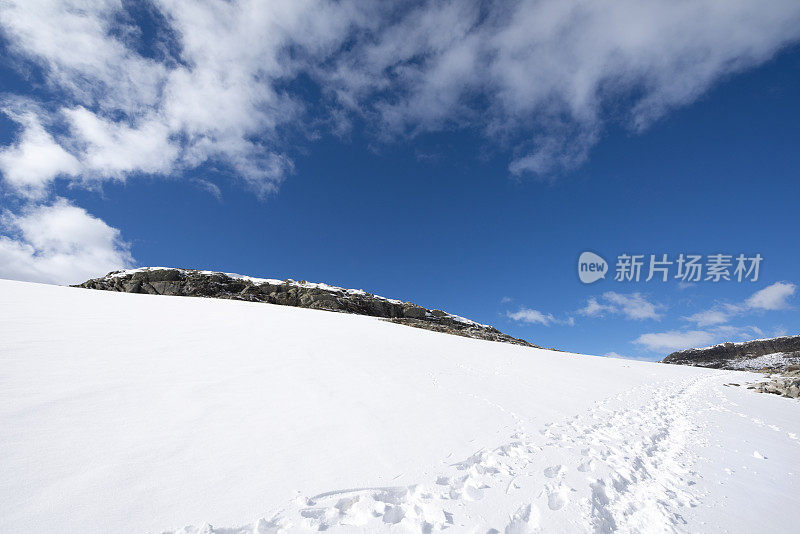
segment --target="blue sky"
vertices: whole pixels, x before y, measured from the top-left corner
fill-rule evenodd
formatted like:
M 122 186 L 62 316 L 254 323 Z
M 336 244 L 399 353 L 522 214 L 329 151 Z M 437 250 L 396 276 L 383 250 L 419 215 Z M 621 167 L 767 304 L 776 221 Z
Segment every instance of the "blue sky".
M 697 2 L 706 19 L 659 2 L 632 13 L 615 4 L 558 11 L 553 2 L 404 4 L 392 12 L 362 3 L 276 3 L 274 11 L 257 3 L 208 3 L 189 8 L 172 2 L 134 3 L 42 1 L 33 11 L 12 3 L 2 8 L 0 171 L 2 175 L 0 277 L 72 284 L 123 266 L 163 265 L 220 270 L 268 277 L 304 279 L 363 289 L 464 315 L 537 343 L 579 352 L 658 359 L 675 348 L 798 332 L 797 294 L 800 109 L 800 8 L 792 3 L 735 2 L 718 14 L 711 3 Z M 577 255 L 589 249 L 613 264 L 619 254 L 760 254 L 764 258 L 758 282 L 615 282 L 613 276 L 586 286 L 577 277 Z

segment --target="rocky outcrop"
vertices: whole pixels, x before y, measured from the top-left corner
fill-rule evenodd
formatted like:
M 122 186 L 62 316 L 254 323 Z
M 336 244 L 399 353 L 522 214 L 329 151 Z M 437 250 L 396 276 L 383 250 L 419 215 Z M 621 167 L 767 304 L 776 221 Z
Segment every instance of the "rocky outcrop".
M 781 371 L 792 365 L 800 364 L 800 335 L 795 335 L 749 341 L 738 343 L 725 343 L 705 348 L 691 349 L 674 352 L 663 359 L 663 363 L 690 365 L 723 369 L 760 371 L 764 370 Z
M 751 385 L 748 388 L 760 393 L 768 393 L 791 398 L 800 398 L 800 365 L 790 365 L 784 372 L 784 376 L 771 376 L 769 380 Z
M 264 279 L 218 272 L 155 267 L 112 272 L 103 277 L 89 280 L 74 287 L 121 292 L 161 295 L 205 297 L 250 301 L 379 317 L 406 325 L 473 338 L 537 347 L 527 341 L 509 336 L 488 325 L 484 325 L 440 310 L 430 310 L 412 303 L 383 297 L 360 290 L 346 289 L 321 283 L 311 283 L 303 281 Z

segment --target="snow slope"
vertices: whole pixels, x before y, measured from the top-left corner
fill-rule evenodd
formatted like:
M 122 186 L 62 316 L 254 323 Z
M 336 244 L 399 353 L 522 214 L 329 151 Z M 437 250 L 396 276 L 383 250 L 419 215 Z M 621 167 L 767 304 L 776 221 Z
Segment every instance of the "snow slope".
M 296 531 L 367 532 L 611 532 L 787 532 L 796 530 L 800 496 L 800 402 L 726 385 L 757 379 L 754 374 L 568 354 L 446 335 L 360 316 L 236 301 L 113 293 L 0 280 L 0 532 L 214 532 L 219 533 Z

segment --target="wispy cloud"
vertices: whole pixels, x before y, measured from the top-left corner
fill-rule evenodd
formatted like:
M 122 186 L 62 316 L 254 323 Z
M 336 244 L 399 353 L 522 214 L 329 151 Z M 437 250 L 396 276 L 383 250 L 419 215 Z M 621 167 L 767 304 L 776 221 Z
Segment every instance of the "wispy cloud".
M 712 343 L 716 338 L 712 332 L 699 330 L 685 331 L 672 330 L 670 331 L 655 333 L 644 333 L 633 342 L 653 351 L 672 352 L 677 350 L 708 345 Z
M 269 194 L 294 169 L 287 139 L 321 129 L 338 136 L 355 117 L 386 139 L 463 126 L 481 131 L 510 152 L 509 172 L 544 176 L 580 165 L 611 120 L 639 131 L 671 109 L 692 102 L 722 77 L 767 61 L 782 47 L 800 38 L 800 5 L 792 0 L 768 2 L 700 0 L 688 3 L 659 0 L 644 3 L 561 0 L 473 3 L 454 0 L 396 4 L 343 1 L 206 2 L 187 5 L 171 0 L 152 2 L 134 16 L 128 3 L 109 0 L 11 0 L 4 3 L 0 18 L 8 54 L 23 71 L 36 70 L 47 82 L 24 113 L 8 94 L 4 111 L 22 130 L 16 142 L 2 149 L 2 171 L 7 185 L 22 192 L 41 192 L 57 177 L 83 183 L 108 179 L 120 180 L 137 174 L 172 175 L 207 162 L 224 165 L 258 195 Z M 291 84 L 301 79 L 317 85 L 318 100 Z M 609 102 L 626 104 L 611 116 L 603 112 Z
M 766 336 L 765 332 L 756 326 L 741 327 L 727 324 L 733 318 L 766 311 L 786 309 L 790 307 L 789 300 L 796 292 L 796 284 L 788 282 L 777 282 L 757 291 L 739 304 L 721 303 L 711 308 L 682 318 L 694 324 L 697 329 L 679 329 L 662 332 L 644 333 L 633 342 L 655 352 L 669 352 L 727 341 L 737 341 Z M 773 335 L 781 335 L 777 330 Z
M 694 323 L 699 327 L 710 326 L 727 322 L 731 316 L 729 312 L 721 309 L 710 309 L 687 316 L 685 319 Z
M 582 314 L 593 317 L 598 317 L 607 314 L 620 314 L 629 319 L 637 320 L 652 319 L 658 320 L 662 317 L 658 310 L 664 308 L 663 305 L 651 302 L 642 294 L 638 292 L 627 294 L 623 294 L 611 291 L 608 291 L 597 297 L 590 297 L 587 301 L 586 306 L 578 311 Z
M 719 304 L 709 309 L 684 317 L 684 319 L 693 323 L 700 327 L 722 324 L 737 316 L 741 316 L 750 313 L 787 309 L 790 307 L 789 300 L 795 294 L 797 286 L 793 283 L 783 281 L 774 283 L 756 292 L 743 302 L 737 304 L 725 303 Z
M 541 324 L 546 326 L 551 324 L 556 321 L 555 317 L 551 314 L 528 308 L 523 307 L 515 312 L 506 312 L 507 317 L 515 321 L 532 324 Z
M 213 196 L 218 200 L 222 200 L 222 194 L 220 188 L 214 183 L 206 179 L 198 178 L 193 180 L 199 187 Z
M 467 124 L 479 126 L 492 137 L 507 141 L 524 131 L 525 141 L 515 143 L 510 172 L 546 176 L 579 166 L 599 139 L 609 118 L 602 110 L 607 102 L 629 102 L 616 116 L 632 130 L 642 130 L 669 110 L 693 102 L 720 78 L 766 60 L 783 45 L 799 37 L 800 8 L 786 0 L 766 5 L 740 0 L 720 4 L 711 0 L 677 4 L 668 0 L 643 3 L 565 0 L 471 3 L 455 1 L 425 2 L 387 23 L 384 18 L 365 31 L 347 53 L 337 57 L 321 76 L 342 100 L 367 117 L 380 119 L 381 131 L 407 135 Z
M 762 330 L 753 326 L 742 327 L 726 326 L 722 326 L 709 329 L 697 330 L 671 330 L 663 332 L 644 333 L 632 342 L 650 351 L 662 353 L 665 357 L 667 353 L 679 350 L 702 347 L 725 341 L 739 341 L 765 335 Z
M 575 318 L 570 316 L 564 319 L 557 318 L 552 314 L 522 306 L 516 312 L 506 311 L 506 317 L 518 322 L 548 326 L 555 324 L 560 325 L 575 326 Z

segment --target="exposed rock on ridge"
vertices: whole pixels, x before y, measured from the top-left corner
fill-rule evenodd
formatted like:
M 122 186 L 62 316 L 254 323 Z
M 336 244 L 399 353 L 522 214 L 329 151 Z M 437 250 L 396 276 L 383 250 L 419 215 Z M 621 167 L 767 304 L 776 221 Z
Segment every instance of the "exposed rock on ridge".
M 786 368 L 783 376 L 778 376 L 770 375 L 768 381 L 760 382 L 747 387 L 760 393 L 769 393 L 791 398 L 800 398 L 800 365 L 791 365 Z
M 723 369 L 740 370 L 771 370 L 780 371 L 785 370 L 787 366 L 800 364 L 800 335 L 769 338 L 737 343 L 726 343 L 704 348 L 691 349 L 673 352 L 661 361 L 665 363 L 691 365 Z
M 430 310 L 412 303 L 382 297 L 360 290 L 346 289 L 319 283 L 309 283 L 304 281 L 263 279 L 211 271 L 154 267 L 112 272 L 103 277 L 89 280 L 74 287 L 132 293 L 218 298 L 259 302 L 372 316 L 411 326 L 473 338 L 537 347 L 524 340 L 511 337 L 488 325 L 484 325 L 440 310 Z

